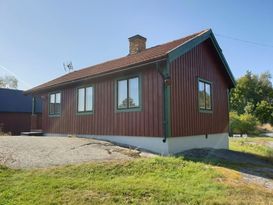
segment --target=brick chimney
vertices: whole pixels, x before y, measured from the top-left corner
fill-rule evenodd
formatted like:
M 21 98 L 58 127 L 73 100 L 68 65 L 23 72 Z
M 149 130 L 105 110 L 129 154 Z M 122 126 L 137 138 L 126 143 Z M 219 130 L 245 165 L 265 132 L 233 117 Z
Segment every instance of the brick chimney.
M 133 36 L 127 39 L 129 39 L 129 55 L 135 54 L 140 52 L 146 49 L 146 40 L 148 40 L 144 37 L 140 35 L 137 35 Z

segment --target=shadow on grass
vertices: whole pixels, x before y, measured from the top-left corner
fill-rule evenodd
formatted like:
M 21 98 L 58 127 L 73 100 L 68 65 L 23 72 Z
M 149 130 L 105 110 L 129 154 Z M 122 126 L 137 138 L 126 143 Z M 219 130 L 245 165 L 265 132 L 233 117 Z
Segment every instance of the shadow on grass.
M 181 153 L 175 156 L 178 157 L 182 156 L 186 160 L 205 163 L 213 165 L 220 166 L 239 171 L 243 173 L 265 178 L 269 179 L 273 179 L 273 159 L 269 157 L 265 157 L 253 154 L 235 151 L 220 149 L 193 149 Z

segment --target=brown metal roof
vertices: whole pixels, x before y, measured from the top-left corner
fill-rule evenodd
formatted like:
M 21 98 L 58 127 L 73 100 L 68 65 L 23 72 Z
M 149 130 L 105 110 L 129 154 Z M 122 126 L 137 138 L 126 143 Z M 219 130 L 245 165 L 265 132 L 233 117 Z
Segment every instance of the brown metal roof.
M 207 31 L 205 30 L 200 32 L 184 37 L 180 39 L 176 40 L 163 44 L 149 48 L 139 53 L 127 56 L 112 60 L 99 64 L 78 70 L 67 74 L 45 83 L 26 91 L 26 93 L 34 93 L 46 90 L 55 87 L 65 84 L 68 84 L 77 81 L 85 79 L 89 77 L 94 77 L 103 74 L 105 74 L 121 70 L 127 68 L 157 60 L 161 59 L 167 56 L 167 53 L 172 50 L 186 42 L 194 38 Z

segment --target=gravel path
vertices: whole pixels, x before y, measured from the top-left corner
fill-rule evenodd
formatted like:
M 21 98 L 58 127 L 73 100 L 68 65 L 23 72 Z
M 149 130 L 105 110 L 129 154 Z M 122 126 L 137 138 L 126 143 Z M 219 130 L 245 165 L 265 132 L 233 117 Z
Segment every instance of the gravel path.
M 84 162 L 118 160 L 128 160 L 142 156 L 149 156 L 149 153 L 141 153 L 138 151 L 120 147 L 107 142 L 92 139 L 78 138 L 56 137 L 40 137 L 18 136 L 0 136 L 0 164 L 13 168 L 38 168 Z

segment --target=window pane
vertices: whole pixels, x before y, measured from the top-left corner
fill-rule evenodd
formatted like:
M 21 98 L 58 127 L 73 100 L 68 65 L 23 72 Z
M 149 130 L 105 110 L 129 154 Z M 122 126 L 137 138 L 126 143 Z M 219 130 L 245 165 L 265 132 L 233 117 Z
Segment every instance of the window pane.
M 84 88 L 80 88 L 79 90 L 78 88 L 78 112 L 83 112 L 84 110 L 84 103 L 85 93 L 85 89 Z
M 50 97 L 49 111 L 50 114 L 54 114 L 54 108 L 55 98 L 55 94 L 51 94 Z
M 55 94 L 51 94 L 50 97 L 50 103 L 55 103 Z
M 138 77 L 136 78 L 130 79 L 129 82 L 129 106 L 130 108 L 134 107 L 138 107 L 139 105 L 139 81 Z
M 86 111 L 92 111 L 93 109 L 93 103 L 92 99 L 93 93 L 93 88 L 91 87 L 87 87 L 86 90 Z
M 50 114 L 54 114 L 54 103 L 50 103 L 49 112 Z
M 120 80 L 122 81 L 118 81 L 118 108 L 122 109 L 123 108 L 127 108 L 127 80 Z
M 59 103 L 55 103 L 55 111 L 54 109 L 55 113 L 53 114 L 60 114 L 61 112 L 61 104 Z
M 56 93 L 56 103 L 61 103 L 61 93 Z
M 204 82 L 199 81 L 199 87 L 198 85 L 199 89 L 198 87 L 199 97 L 199 108 L 201 109 L 205 109 L 205 86 Z
M 211 85 L 209 84 L 205 84 L 205 88 L 206 98 L 206 109 L 211 109 L 212 108 L 211 103 Z
M 56 93 L 55 104 L 55 113 L 53 114 L 60 114 L 61 112 L 61 93 Z

